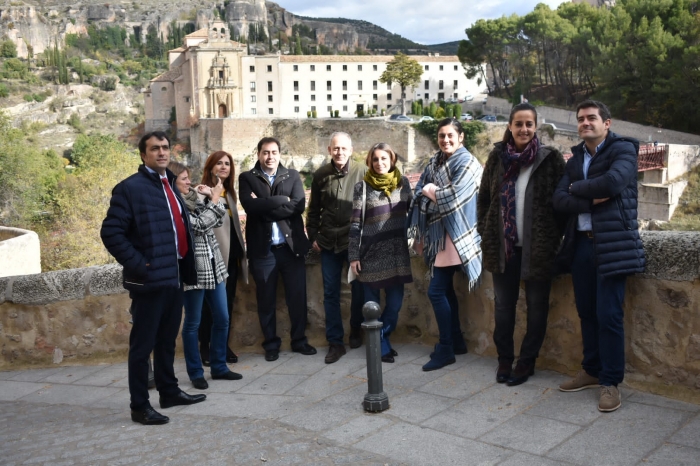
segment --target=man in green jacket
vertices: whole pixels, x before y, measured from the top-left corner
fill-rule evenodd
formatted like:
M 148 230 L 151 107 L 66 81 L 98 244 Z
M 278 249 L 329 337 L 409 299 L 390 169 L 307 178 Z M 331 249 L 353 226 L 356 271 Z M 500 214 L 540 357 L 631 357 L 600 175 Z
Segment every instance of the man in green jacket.
M 343 132 L 336 132 L 331 135 L 328 151 L 331 157 L 331 162 L 321 167 L 314 173 L 307 217 L 307 233 L 315 251 L 320 252 L 324 290 L 324 305 L 326 321 L 326 334 L 329 345 L 329 350 L 324 362 L 331 364 L 339 360 L 346 352 L 343 340 L 344 334 L 340 305 L 340 296 L 343 267 L 348 261 L 348 239 L 353 203 L 353 191 L 355 184 L 363 180 L 368 167 L 351 161 L 350 157 L 353 151 L 350 135 Z M 361 324 L 363 320 L 362 309 L 364 302 L 361 283 L 356 280 L 351 283 L 351 311 L 350 326 L 351 330 L 349 342 L 351 348 L 356 348 L 362 345 L 362 335 Z

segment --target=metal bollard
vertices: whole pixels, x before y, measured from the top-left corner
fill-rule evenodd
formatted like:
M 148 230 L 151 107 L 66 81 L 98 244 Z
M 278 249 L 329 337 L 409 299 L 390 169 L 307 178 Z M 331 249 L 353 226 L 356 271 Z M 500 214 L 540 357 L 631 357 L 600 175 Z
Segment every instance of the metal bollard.
M 372 412 L 380 412 L 389 408 L 389 403 L 388 396 L 383 390 L 383 379 L 381 359 L 381 351 L 380 334 L 383 323 L 377 320 L 381 314 L 381 310 L 379 304 L 370 300 L 363 307 L 363 313 L 365 321 L 361 326 L 365 331 L 366 350 L 368 385 L 368 393 L 365 395 L 363 404 L 365 411 Z

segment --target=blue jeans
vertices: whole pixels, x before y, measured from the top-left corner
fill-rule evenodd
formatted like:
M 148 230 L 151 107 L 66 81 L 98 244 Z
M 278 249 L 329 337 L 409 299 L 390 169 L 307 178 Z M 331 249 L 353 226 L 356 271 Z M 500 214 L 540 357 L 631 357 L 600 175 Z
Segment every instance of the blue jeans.
M 399 284 L 385 288 L 385 307 L 380 319 L 383 324 L 381 332 L 381 355 L 386 356 L 390 354 L 392 348 L 389 339 L 390 334 L 395 330 L 398 320 L 398 315 L 402 305 L 404 294 L 404 284 Z M 373 301 L 380 304 L 380 289 L 371 287 L 365 284 L 364 287 L 364 296 L 365 302 Z
M 229 319 L 227 310 L 226 283 L 223 281 L 216 285 L 216 289 L 196 289 L 185 291 L 184 296 L 185 318 L 183 323 L 182 336 L 187 372 L 191 380 L 202 378 L 204 374 L 198 346 L 198 330 L 200 325 L 203 302 L 205 298 L 212 312 L 212 321 L 210 351 L 211 375 L 222 375 L 229 371 L 226 361 L 227 338 L 229 325 Z
M 337 253 L 323 249 L 321 249 L 321 261 L 324 292 L 324 306 L 326 322 L 326 333 L 327 341 L 331 344 L 343 344 L 344 333 L 340 305 L 340 300 L 342 273 L 344 264 L 349 263 L 347 250 Z M 350 324 L 351 328 L 360 328 L 363 321 L 362 307 L 365 301 L 363 297 L 363 284 L 355 279 L 351 284 L 351 311 Z
M 446 345 L 457 347 L 466 347 L 461 331 L 459 316 L 458 301 L 455 292 L 453 282 L 453 276 L 460 266 L 450 266 L 448 267 L 433 267 L 433 277 L 431 278 L 428 290 L 428 296 L 432 304 L 439 332 L 439 344 Z
M 601 277 L 597 269 L 594 241 L 582 235 L 577 234 L 574 259 L 572 265 L 572 278 L 576 304 L 581 323 L 581 329 L 583 344 L 583 358 L 582 367 L 591 376 L 598 377 L 601 385 L 618 385 L 624 379 L 625 359 L 624 349 L 623 305 L 625 290 L 626 276 Z

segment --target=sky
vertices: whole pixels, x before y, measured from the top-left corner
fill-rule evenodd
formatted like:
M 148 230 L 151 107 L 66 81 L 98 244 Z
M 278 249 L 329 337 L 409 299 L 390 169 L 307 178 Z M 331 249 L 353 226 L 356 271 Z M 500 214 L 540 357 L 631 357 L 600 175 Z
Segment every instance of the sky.
M 372 0 L 275 0 L 280 6 L 297 15 L 315 17 L 338 17 L 368 21 L 411 40 L 427 45 L 461 40 L 466 38 L 464 31 L 479 19 L 491 19 L 514 14 L 523 15 L 531 12 L 538 3 L 545 3 L 554 9 L 566 0 L 521 0 L 517 1 L 503 0 Z

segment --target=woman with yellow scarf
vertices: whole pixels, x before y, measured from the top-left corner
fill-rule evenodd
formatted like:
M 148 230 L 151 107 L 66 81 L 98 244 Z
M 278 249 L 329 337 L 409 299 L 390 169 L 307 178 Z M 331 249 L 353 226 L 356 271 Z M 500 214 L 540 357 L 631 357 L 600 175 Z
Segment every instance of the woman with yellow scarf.
M 385 305 L 381 318 L 383 324 L 381 336 L 382 362 L 392 363 L 398 355 L 389 342 L 389 336 L 396 327 L 403 300 L 405 283 L 412 283 L 412 277 L 408 247 L 406 223 L 409 202 L 412 196 L 409 180 L 396 167 L 397 155 L 387 143 L 377 143 L 369 150 L 365 163 L 369 168 L 363 180 L 354 186 L 353 213 L 351 219 L 348 254 L 352 270 L 364 287 L 365 302 L 372 301 L 380 303 L 380 290 L 385 289 Z

